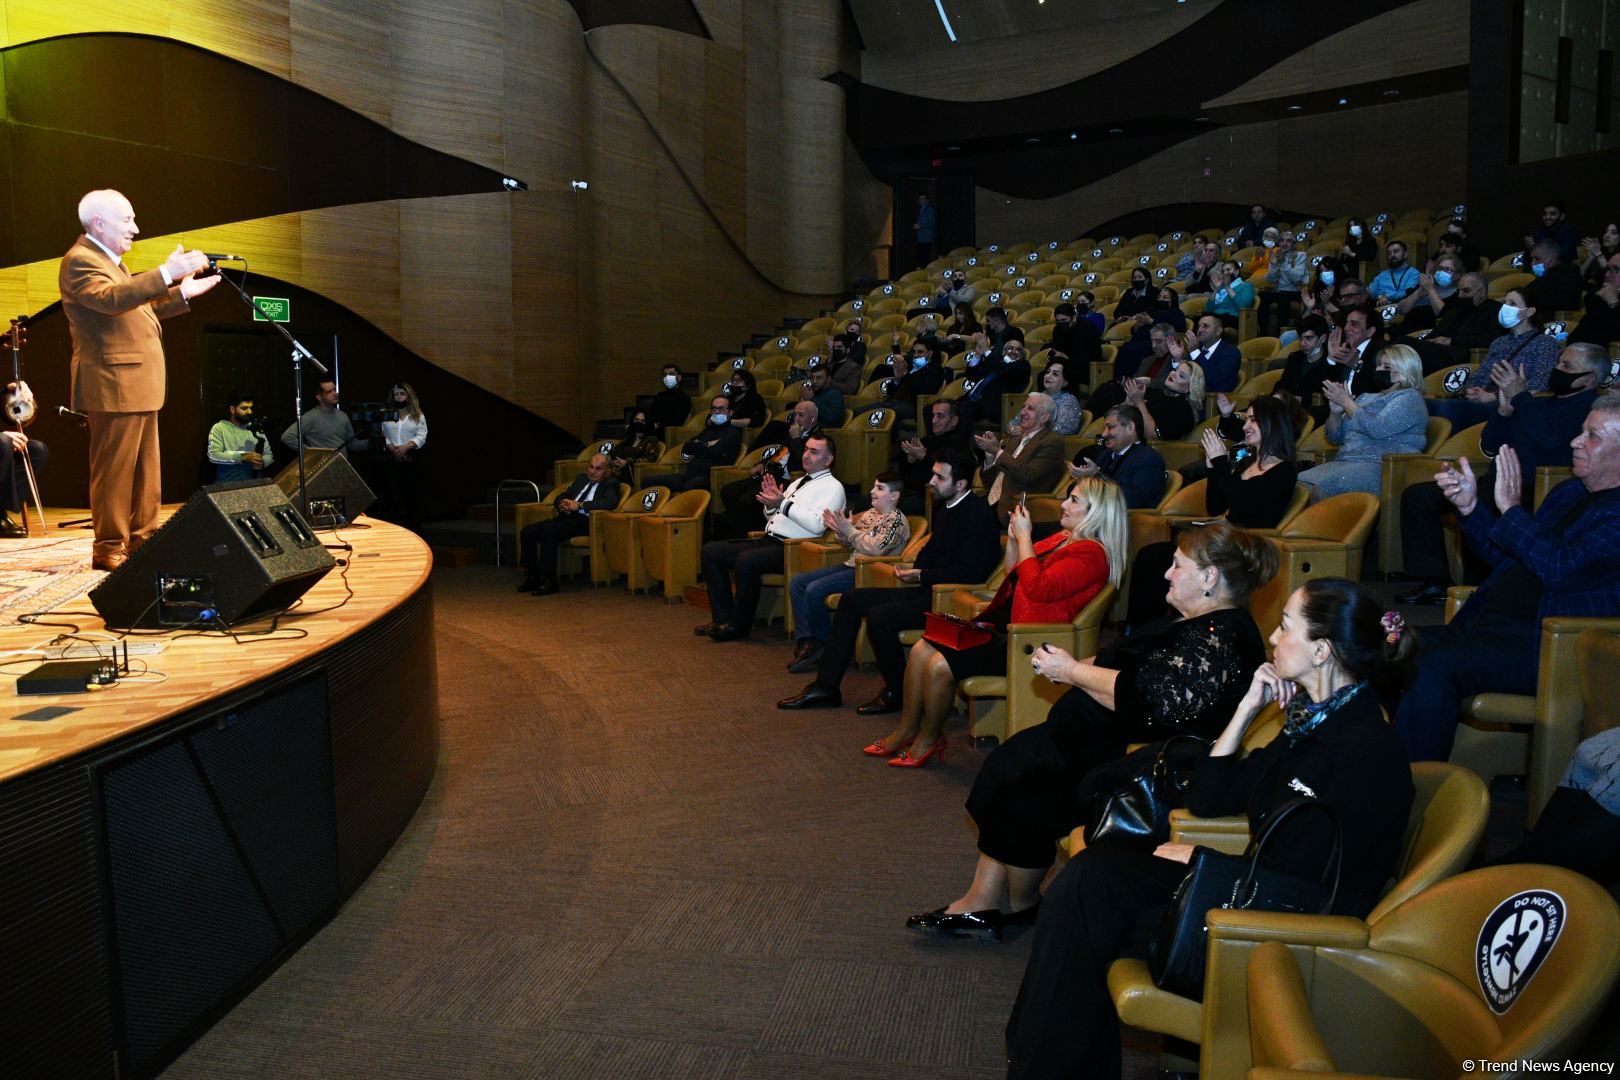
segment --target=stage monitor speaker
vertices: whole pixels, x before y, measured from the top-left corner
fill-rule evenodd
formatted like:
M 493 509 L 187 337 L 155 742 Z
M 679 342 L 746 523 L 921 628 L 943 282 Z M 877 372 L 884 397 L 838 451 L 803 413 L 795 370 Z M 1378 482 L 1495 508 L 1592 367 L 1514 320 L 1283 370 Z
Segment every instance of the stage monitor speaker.
M 305 487 L 308 493 L 308 519 L 320 529 L 345 524 L 359 517 L 376 499 L 375 495 L 342 453 L 335 449 L 304 449 Z M 299 472 L 295 456 L 276 478 L 276 483 L 293 503 L 303 509 L 304 503 L 298 491 Z
M 213 485 L 201 489 L 117 569 L 90 592 L 89 599 L 108 627 L 235 626 L 258 614 L 287 608 L 336 564 L 304 517 L 271 480 L 262 479 Z

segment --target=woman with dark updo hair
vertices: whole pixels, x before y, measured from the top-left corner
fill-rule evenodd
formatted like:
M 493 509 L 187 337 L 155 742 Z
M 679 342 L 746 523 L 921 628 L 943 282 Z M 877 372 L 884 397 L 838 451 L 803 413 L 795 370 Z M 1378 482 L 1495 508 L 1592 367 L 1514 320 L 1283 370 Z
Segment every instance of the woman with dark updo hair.
M 1291 594 L 1272 639 L 1274 661 L 1258 666 L 1230 720 L 1195 773 L 1186 798 L 1188 810 L 1202 817 L 1246 814 L 1253 836 L 1282 805 L 1301 798 L 1323 803 L 1334 812 L 1294 814 L 1275 830 L 1267 847 L 1267 866 L 1302 877 L 1320 876 L 1338 824 L 1343 866 L 1333 913 L 1361 917 L 1370 911 L 1398 867 L 1415 792 L 1404 748 L 1381 712 L 1378 690 L 1398 687 L 1410 679 L 1415 642 L 1400 616 L 1386 612 L 1371 592 L 1345 579 L 1315 579 Z M 1107 969 L 1115 958 L 1137 954 L 1158 927 L 1193 854 L 1190 844 L 1163 844 L 1153 853 L 1108 846 L 1089 846 L 1073 857 L 1051 885 L 1042 904 L 1031 955 L 1007 1030 L 1010 1078 L 1120 1076 L 1120 1026 L 1107 985 Z M 1275 740 L 1243 757 L 1243 735 L 1259 713 L 1274 701 L 1284 706 L 1286 722 Z
M 1169 572 L 1167 601 L 1176 614 L 1143 627 L 1092 658 L 1080 659 L 1047 644 L 1030 657 L 1037 674 L 1074 687 L 1053 705 L 1045 723 L 1018 732 L 988 756 L 965 803 L 978 826 L 979 862 L 967 893 L 944 907 L 910 917 L 907 927 L 929 936 L 1001 937 L 1003 926 L 1032 924 L 1040 899 L 1039 886 L 1054 859 L 1057 840 L 1080 824 L 1079 785 L 1091 768 L 1124 754 L 1128 743 L 1188 732 L 1213 737 L 1243 694 L 1254 669 L 1264 660 L 1264 644 L 1245 604 L 1252 592 L 1276 574 L 1276 550 L 1267 542 L 1223 521 L 1182 531 Z M 1005 897 L 1011 912 L 1000 911 Z

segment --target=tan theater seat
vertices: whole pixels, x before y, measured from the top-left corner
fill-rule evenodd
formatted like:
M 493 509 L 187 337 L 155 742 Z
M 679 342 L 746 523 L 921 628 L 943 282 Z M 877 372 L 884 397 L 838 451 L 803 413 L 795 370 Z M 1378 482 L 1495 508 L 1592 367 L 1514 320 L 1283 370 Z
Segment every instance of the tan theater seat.
M 1341 577 L 1354 581 L 1360 580 L 1365 545 L 1377 516 L 1378 499 L 1364 492 L 1346 492 L 1307 507 L 1268 539 L 1278 550 L 1279 570 L 1274 578 L 1255 592 L 1248 604 L 1263 638 L 1268 637 L 1280 622 L 1282 609 L 1292 592 L 1312 578 Z
M 632 573 L 626 581 L 631 592 L 638 592 L 656 582 L 662 582 L 666 600 L 681 599 L 688 585 L 696 584 L 700 576 L 700 555 L 702 543 L 702 520 L 710 502 L 710 492 L 700 489 L 675 494 L 654 512 L 636 517 L 633 532 L 638 551 L 631 559 Z
M 1509 865 L 1462 873 L 1368 919 L 1307 917 L 1215 909 L 1209 916 L 1209 953 L 1200 1076 L 1204 1079 L 1301 1077 L 1459 1077 L 1471 1073 L 1525 1075 L 1524 1062 L 1559 1062 L 1575 1057 L 1620 976 L 1620 907 L 1600 886 L 1576 873 L 1551 866 Z M 1489 1070 L 1481 1062 L 1508 1066 Z
M 1367 918 L 1373 922 L 1463 870 L 1483 835 L 1490 808 L 1486 785 L 1468 770 L 1442 763 L 1419 763 L 1412 766 L 1415 794 L 1395 881 Z M 1206 990 L 1204 1004 L 1163 991 L 1153 984 L 1145 961 L 1124 958 L 1111 964 L 1107 976 L 1110 993 L 1123 1024 L 1203 1045 L 1201 1057 L 1208 1069 L 1215 1060 L 1215 1072 L 1201 1072 L 1204 1078 L 1245 1075 L 1225 1070 L 1234 1050 L 1226 1038 L 1208 1046 L 1210 992 Z M 1241 852 L 1249 841 L 1246 819 L 1198 819 L 1182 811 L 1172 811 L 1172 842 L 1199 844 L 1230 852 Z M 1246 917 L 1279 919 L 1277 937 L 1306 943 L 1347 920 L 1330 916 L 1304 916 L 1241 912 Z

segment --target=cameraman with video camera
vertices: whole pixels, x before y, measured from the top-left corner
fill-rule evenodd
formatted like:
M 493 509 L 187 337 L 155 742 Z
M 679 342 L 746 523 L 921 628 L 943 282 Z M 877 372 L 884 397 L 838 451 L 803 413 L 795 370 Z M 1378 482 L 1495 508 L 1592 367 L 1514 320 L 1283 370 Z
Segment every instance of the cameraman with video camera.
M 214 483 L 252 479 L 267 472 L 272 462 L 272 456 L 260 424 L 255 422 L 253 396 L 239 390 L 231 393 L 227 399 L 227 418 L 216 423 L 209 432 L 206 449 L 208 461 L 214 466 Z

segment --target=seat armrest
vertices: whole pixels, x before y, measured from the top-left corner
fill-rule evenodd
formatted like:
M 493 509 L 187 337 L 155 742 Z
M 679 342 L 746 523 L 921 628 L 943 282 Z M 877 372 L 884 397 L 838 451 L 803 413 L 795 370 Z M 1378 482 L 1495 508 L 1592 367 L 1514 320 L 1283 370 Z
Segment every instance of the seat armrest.
M 875 556 L 857 555 L 855 559 L 856 579 L 856 588 L 898 588 L 901 584 L 895 574 L 894 566 L 902 561 L 899 556 Z
M 1293 913 L 1214 908 L 1206 916 L 1211 950 L 1220 942 L 1258 942 L 1275 941 L 1283 944 L 1323 948 L 1364 949 L 1368 944 L 1371 929 L 1363 920 L 1345 916 L 1302 915 Z
M 1229 854 L 1241 854 L 1251 840 L 1248 817 L 1199 818 L 1182 808 L 1171 811 L 1170 826 L 1170 842 L 1200 845 Z
M 1447 590 L 1445 606 L 1445 622 L 1449 623 L 1466 601 L 1476 590 L 1477 586 L 1450 586 Z

